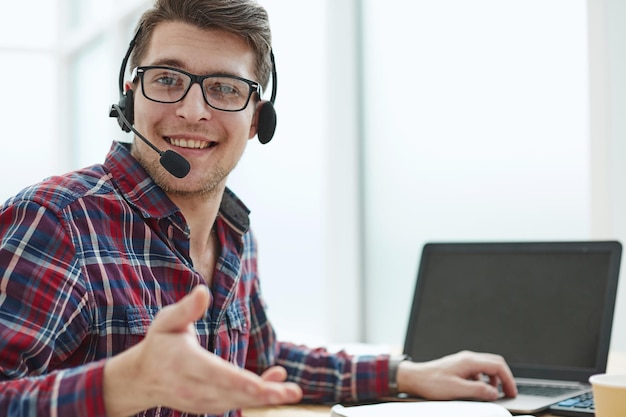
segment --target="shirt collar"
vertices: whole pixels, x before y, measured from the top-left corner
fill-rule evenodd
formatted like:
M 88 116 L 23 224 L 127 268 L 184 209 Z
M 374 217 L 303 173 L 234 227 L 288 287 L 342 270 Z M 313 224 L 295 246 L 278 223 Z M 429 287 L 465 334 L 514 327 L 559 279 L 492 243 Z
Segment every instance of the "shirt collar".
M 104 165 L 112 175 L 112 181 L 123 195 L 127 202 L 139 211 L 147 218 L 163 218 L 175 215 L 182 220 L 182 215 L 178 208 L 152 179 L 134 157 L 130 153 L 130 144 L 114 141 L 106 157 Z M 244 204 L 230 189 L 226 188 L 220 206 L 220 215 L 234 230 L 241 234 L 247 233 L 249 227 L 249 215 L 250 211 Z
M 112 180 L 129 204 L 141 212 L 144 217 L 149 218 L 164 218 L 180 212 L 178 207 L 169 199 L 165 193 L 152 179 L 134 157 L 130 153 L 130 143 L 114 142 L 113 143 L 105 160 L 104 165 L 112 175 Z

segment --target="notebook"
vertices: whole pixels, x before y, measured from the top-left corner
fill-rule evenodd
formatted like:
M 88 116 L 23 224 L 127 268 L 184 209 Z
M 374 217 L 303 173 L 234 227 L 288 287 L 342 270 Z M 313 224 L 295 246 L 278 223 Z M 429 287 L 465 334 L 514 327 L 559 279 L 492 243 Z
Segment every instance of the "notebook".
M 405 342 L 404 351 L 416 361 L 426 361 L 463 350 L 499 353 L 506 359 L 516 379 L 520 393 L 515 399 L 502 398 L 496 402 L 514 413 L 535 413 L 577 393 L 592 390 L 587 380 L 591 375 L 605 372 L 610 341 L 621 256 L 621 243 L 614 241 L 576 242 L 428 243 L 423 248 Z M 564 386 L 573 388 L 561 395 L 548 397 L 525 391 L 528 384 L 535 386 L 530 390 Z

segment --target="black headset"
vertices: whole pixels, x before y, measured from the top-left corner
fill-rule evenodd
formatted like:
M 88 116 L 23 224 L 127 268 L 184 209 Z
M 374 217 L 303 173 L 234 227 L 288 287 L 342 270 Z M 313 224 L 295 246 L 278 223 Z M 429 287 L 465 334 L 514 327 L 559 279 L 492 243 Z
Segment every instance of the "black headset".
M 129 58 L 142 28 L 140 27 L 131 41 L 128 48 L 121 65 L 118 84 L 120 97 L 118 105 L 112 106 L 108 116 L 117 118 L 118 123 L 123 131 L 128 132 L 132 131 L 130 125 L 134 125 L 134 94 L 132 88 L 125 92 L 123 87 L 125 72 Z M 263 144 L 267 144 L 272 138 L 275 132 L 277 121 L 276 112 L 274 106 L 277 90 L 277 74 L 274 54 L 270 48 L 271 71 L 272 79 L 272 93 L 269 101 L 262 101 L 258 117 L 257 136 L 259 141 Z

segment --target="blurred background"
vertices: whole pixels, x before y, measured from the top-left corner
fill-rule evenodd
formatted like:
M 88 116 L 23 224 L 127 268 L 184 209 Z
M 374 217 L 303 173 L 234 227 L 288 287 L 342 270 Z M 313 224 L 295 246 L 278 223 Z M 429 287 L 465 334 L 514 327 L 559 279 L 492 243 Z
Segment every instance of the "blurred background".
M 626 239 L 626 2 L 619 0 L 328 0 L 324 1 L 260 0 L 270 14 L 278 74 L 278 127 L 273 141 L 264 146 L 253 140 L 228 184 L 251 209 L 252 226 L 259 240 L 262 288 L 280 339 L 320 345 L 362 342 L 393 346 L 402 346 L 422 245 L 431 241 L 477 241 Z M 5 4 L 0 19 L 0 60 L 5 81 L 1 116 L 4 144 L 0 156 L 0 200 L 45 177 L 102 161 L 113 140 L 131 140 L 108 115 L 110 104 L 118 102 L 118 69 L 140 13 L 152 4 L 144 0 L 29 0 Z M 626 352 L 626 283 L 619 287 L 612 347 Z

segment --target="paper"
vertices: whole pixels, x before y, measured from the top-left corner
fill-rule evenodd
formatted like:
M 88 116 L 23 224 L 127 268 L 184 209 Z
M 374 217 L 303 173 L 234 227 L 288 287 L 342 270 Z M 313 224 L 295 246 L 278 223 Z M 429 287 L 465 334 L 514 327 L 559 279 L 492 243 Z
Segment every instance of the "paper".
M 511 413 L 505 408 L 499 405 L 493 403 L 464 401 L 425 401 L 421 402 L 391 402 L 367 405 L 345 407 L 340 405 L 333 406 L 331 410 L 331 417 L 386 417 L 390 416 L 397 417 L 505 417 L 511 417 Z

